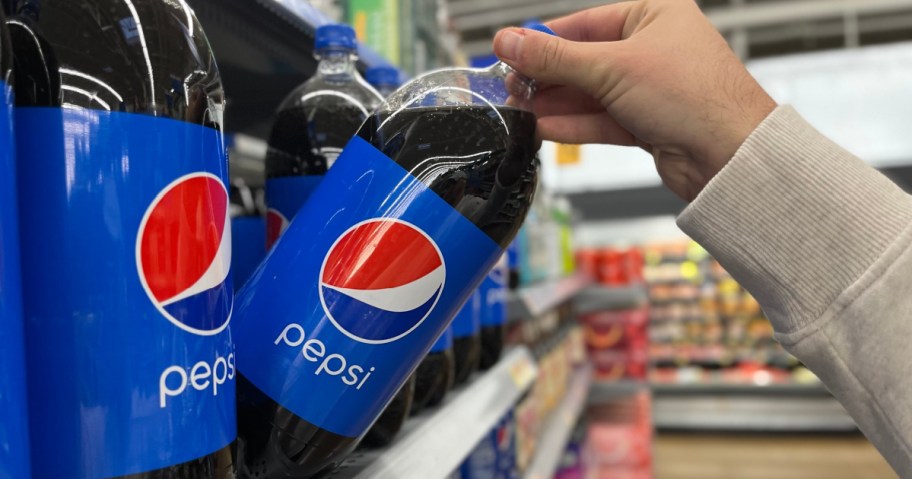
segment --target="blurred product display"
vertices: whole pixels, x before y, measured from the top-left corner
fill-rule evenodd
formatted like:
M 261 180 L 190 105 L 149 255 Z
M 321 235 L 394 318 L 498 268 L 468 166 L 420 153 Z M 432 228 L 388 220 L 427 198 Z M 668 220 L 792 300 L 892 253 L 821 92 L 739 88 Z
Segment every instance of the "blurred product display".
M 794 358 L 785 352 L 773 337 L 773 331 L 755 299 L 747 292 L 712 258 L 694 242 L 644 245 L 646 263 L 642 273 L 648 287 L 652 362 L 655 366 L 652 381 L 663 383 L 702 383 L 713 382 L 763 385 L 814 381 Z

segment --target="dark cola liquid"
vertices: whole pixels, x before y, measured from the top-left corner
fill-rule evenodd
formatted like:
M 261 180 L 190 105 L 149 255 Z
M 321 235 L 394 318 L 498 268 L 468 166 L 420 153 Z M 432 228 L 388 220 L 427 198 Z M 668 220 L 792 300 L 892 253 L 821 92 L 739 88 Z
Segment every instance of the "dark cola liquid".
M 414 374 L 416 381 L 416 385 L 412 409 L 412 415 L 423 409 L 436 406 L 441 403 L 447 392 L 454 386 L 455 364 L 452 348 L 439 352 L 429 352 L 419 365 Z
M 425 107 L 402 110 L 393 115 L 383 111 L 369 117 L 358 134 L 429 187 L 504 249 L 517 233 L 528 211 L 537 181 L 537 169 L 532 161 L 535 151 L 535 117 L 531 113 L 508 107 L 495 108 L 471 106 L 459 107 Z M 319 428 L 276 403 L 239 374 L 238 390 L 239 454 L 244 460 L 241 473 L 243 477 L 260 478 L 312 477 L 335 467 L 356 447 L 360 438 L 342 436 Z M 466 245 L 466 254 L 473 254 L 471 245 Z
M 480 333 L 480 352 L 479 369 L 486 370 L 495 365 L 499 360 L 502 354 L 505 333 L 503 324 L 494 326 L 482 326 Z
M 269 137 L 266 161 L 266 174 L 269 179 L 289 176 L 324 175 L 345 145 L 358 130 L 366 117 L 362 106 L 340 101 L 334 96 L 327 96 L 323 99 L 312 97 L 304 103 L 300 103 L 292 96 L 278 111 Z
M 455 384 L 461 384 L 467 381 L 474 372 L 479 369 L 481 357 L 481 348 L 482 346 L 480 334 L 470 336 L 454 338 L 454 351 L 455 367 L 454 376 Z
M 363 438 L 362 445 L 369 447 L 382 447 L 390 444 L 401 429 L 412 408 L 416 384 L 416 377 L 413 373 L 386 407 L 381 415 Z

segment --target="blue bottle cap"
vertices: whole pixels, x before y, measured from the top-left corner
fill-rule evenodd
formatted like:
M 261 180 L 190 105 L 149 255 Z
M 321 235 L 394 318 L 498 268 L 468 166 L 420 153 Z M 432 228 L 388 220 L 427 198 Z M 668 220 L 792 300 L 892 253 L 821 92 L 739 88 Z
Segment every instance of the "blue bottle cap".
M 355 51 L 357 47 L 355 33 L 352 27 L 342 24 L 329 24 L 318 27 L 315 33 L 315 42 L 314 46 L 315 50 L 320 50 L 330 48 L 335 48 Z
M 399 76 L 399 71 L 395 68 L 388 66 L 376 66 L 368 69 L 365 75 L 367 82 L 373 86 L 390 86 L 397 87 L 400 85 Z
M 529 22 L 523 25 L 523 28 L 525 28 L 537 31 L 548 34 L 554 36 L 558 36 L 555 32 L 544 24 L 540 23 Z

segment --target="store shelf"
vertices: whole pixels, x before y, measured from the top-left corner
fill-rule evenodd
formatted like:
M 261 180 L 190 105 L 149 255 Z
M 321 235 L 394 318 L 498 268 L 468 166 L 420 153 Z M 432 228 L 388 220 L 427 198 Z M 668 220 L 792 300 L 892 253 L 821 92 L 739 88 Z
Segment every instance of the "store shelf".
M 263 139 L 267 137 L 275 109 L 286 95 L 315 72 L 317 63 L 313 56 L 314 33 L 317 26 L 329 22 L 328 18 L 304 0 L 188 0 L 204 28 L 217 59 L 228 102 L 225 123 L 229 132 L 246 134 Z M 360 47 L 361 69 L 376 65 L 390 64 L 377 53 L 365 47 Z
M 467 385 L 451 393 L 439 408 L 429 411 L 409 420 L 391 446 L 380 450 L 357 451 L 342 467 L 329 477 L 335 478 L 378 479 L 443 479 L 459 466 L 477 444 L 515 404 L 519 398 L 533 383 L 537 374 L 535 361 L 527 348 L 519 347 L 513 349 L 493 368 L 481 375 L 477 375 Z
M 593 312 L 611 310 L 621 310 L 634 309 L 646 305 L 649 301 L 648 291 L 644 283 L 639 285 L 619 286 L 590 285 L 581 289 L 574 299 L 574 308 L 578 315 Z
M 551 414 L 542 427 L 543 432 L 536 449 L 535 456 L 524 475 L 525 479 L 549 479 L 553 477 L 570 436 L 581 414 L 586 403 L 592 381 L 592 371 L 591 366 L 587 364 L 575 372 L 564 398 Z
M 654 418 L 656 427 L 662 429 L 691 430 L 778 432 L 825 432 L 854 431 L 856 426 L 845 410 L 822 386 L 794 385 L 773 385 L 765 386 L 710 384 L 689 385 L 662 385 L 654 387 Z
M 696 396 L 719 395 L 762 396 L 785 397 L 831 397 L 830 393 L 820 384 L 771 384 L 762 386 L 751 384 L 721 383 L 695 383 L 693 384 L 652 384 L 652 390 L 658 396 Z
M 335 22 L 324 14 L 314 7 L 306 0 L 256 0 L 261 4 L 275 13 L 286 21 L 295 25 L 302 30 L 312 33 L 319 26 Z M 390 63 L 378 53 L 363 44 L 359 44 L 358 49 L 360 60 L 368 67 L 382 65 L 390 65 Z
M 590 389 L 588 400 L 589 404 L 602 404 L 633 395 L 643 390 L 650 390 L 649 384 L 642 381 L 622 380 L 613 382 L 594 381 Z
M 537 317 L 572 298 L 591 283 L 591 279 L 585 275 L 579 274 L 572 276 L 553 280 L 530 286 L 524 287 L 512 292 L 508 300 L 508 322 L 512 322 Z

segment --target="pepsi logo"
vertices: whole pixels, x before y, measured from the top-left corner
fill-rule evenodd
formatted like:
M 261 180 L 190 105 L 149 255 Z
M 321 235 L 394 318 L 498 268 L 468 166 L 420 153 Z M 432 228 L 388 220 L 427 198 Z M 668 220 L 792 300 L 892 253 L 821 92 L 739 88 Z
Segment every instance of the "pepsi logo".
M 324 259 L 320 274 L 320 297 L 326 315 L 341 332 L 353 339 L 364 343 L 377 344 L 387 343 L 402 338 L 420 325 L 433 310 L 443 290 L 446 274 L 444 259 L 436 243 L 421 229 L 404 221 L 386 218 L 366 220 L 350 228 L 335 241 Z
M 194 173 L 180 177 L 164 188 L 150 204 L 140 224 L 136 247 L 136 260 L 140 280 L 151 301 L 162 315 L 181 329 L 199 335 L 213 335 L 220 332 L 228 325 L 233 305 L 233 294 L 229 279 L 231 251 L 228 192 L 220 178 L 208 173 Z
M 267 251 L 272 247 L 281 235 L 287 228 L 289 224 L 289 221 L 282 213 L 275 209 L 270 208 L 267 210 L 266 229 L 266 247 Z

